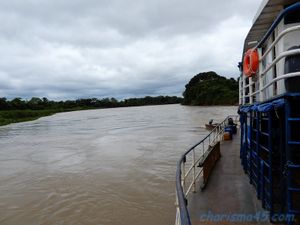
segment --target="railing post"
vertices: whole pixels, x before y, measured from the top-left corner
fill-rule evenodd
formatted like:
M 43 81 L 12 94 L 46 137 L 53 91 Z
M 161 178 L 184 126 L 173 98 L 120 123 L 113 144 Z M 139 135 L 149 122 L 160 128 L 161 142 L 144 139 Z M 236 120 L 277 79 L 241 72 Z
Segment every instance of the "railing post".
M 243 79 L 242 86 L 242 96 L 243 100 L 242 98 L 242 104 L 245 104 L 246 103 L 245 98 L 246 100 L 245 94 L 246 96 L 246 86 L 245 88 L 246 84 L 246 78 L 243 73 L 242 78 Z
M 251 105 L 253 102 L 253 95 L 252 97 L 253 89 L 253 82 L 254 84 L 252 77 L 250 77 L 248 78 L 249 82 L 249 100 Z
M 223 139 L 223 135 L 224 127 L 223 129 L 224 123 L 224 121 L 220 127 L 220 131 L 219 135 L 220 133 L 219 141 L 221 142 Z
M 177 192 L 175 187 L 175 191 L 176 195 L 175 200 L 176 214 L 175 224 L 178 225 L 180 224 L 180 212 L 178 198 Z
M 185 188 L 185 174 L 186 176 L 185 171 L 185 166 L 186 158 L 185 156 L 182 164 L 182 169 L 181 180 L 183 192 L 186 190 L 184 190 Z
M 258 75 L 259 85 L 259 90 L 258 101 L 263 102 L 264 98 L 263 96 L 264 96 L 262 88 L 263 88 L 263 83 L 262 72 L 264 68 L 263 66 L 263 62 L 264 61 L 260 60 L 259 65 L 259 71 Z M 262 58 L 262 50 L 263 49 L 259 48 L 258 49 L 259 58 Z
M 195 149 L 193 149 L 193 191 L 195 194 L 196 190 L 196 168 L 194 167 L 196 167 L 195 163 L 196 165 L 195 153 Z
M 221 133 L 222 123 L 219 127 L 218 134 L 218 140 L 221 141 Z

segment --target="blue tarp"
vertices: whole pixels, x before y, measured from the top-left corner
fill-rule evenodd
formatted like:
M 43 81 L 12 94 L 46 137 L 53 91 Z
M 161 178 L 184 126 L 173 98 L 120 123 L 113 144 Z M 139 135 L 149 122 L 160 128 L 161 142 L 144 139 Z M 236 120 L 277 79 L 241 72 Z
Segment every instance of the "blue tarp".
M 264 112 L 268 112 L 274 109 L 275 110 L 280 108 L 284 106 L 285 102 L 284 99 L 279 99 L 268 103 L 259 104 L 249 105 L 241 106 L 239 110 L 239 111 L 243 113 L 247 113 L 251 111 Z
M 245 105 L 246 106 L 241 106 L 239 110 L 241 112 L 245 113 L 250 112 L 251 106 Z

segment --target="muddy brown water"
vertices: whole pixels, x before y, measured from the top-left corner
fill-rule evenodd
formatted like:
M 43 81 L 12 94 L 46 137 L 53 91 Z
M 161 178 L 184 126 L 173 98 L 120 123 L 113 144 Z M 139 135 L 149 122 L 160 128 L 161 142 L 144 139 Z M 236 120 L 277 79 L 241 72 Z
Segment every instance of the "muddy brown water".
M 163 225 L 174 224 L 175 213 L 174 200 L 176 162 L 184 151 L 207 134 L 205 123 L 212 118 L 216 121 L 220 121 L 229 114 L 236 114 L 237 107 L 192 107 L 177 105 L 166 105 L 162 106 L 153 106 L 92 110 L 62 113 L 32 121 L 0 127 L 0 225 L 50 225 L 54 224 L 87 225 Z

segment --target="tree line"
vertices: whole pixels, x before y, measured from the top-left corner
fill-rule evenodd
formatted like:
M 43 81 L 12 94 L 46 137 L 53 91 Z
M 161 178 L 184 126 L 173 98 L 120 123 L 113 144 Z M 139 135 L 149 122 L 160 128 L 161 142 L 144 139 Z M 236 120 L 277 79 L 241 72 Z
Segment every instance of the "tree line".
M 233 78 L 228 79 L 225 77 L 219 75 L 212 71 L 208 72 L 200 73 L 193 77 L 185 87 L 186 88 L 183 94 L 184 98 L 183 103 L 185 105 L 234 105 L 238 104 L 239 92 L 238 94 L 239 86 L 238 81 Z
M 16 98 L 9 100 L 4 97 L 0 98 L 0 110 L 23 110 L 27 109 L 34 110 L 57 109 L 65 110 L 78 109 L 106 108 L 119 107 L 139 106 L 150 105 L 175 104 L 182 103 L 183 98 L 175 96 L 159 96 L 155 97 L 148 96 L 141 98 L 132 98 L 126 99 L 119 101 L 114 98 L 105 98 L 101 99 L 93 98 L 86 98 L 74 100 L 56 101 L 50 100 L 45 97 L 41 98 L 36 97 L 32 97 L 29 101 L 21 98 Z

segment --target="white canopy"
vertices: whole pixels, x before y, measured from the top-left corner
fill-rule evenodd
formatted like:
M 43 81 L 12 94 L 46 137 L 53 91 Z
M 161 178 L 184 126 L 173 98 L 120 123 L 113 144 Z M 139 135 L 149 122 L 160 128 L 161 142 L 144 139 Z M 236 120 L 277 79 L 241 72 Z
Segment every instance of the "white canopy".
M 263 0 L 263 1 L 255 17 L 254 16 L 253 24 L 245 40 L 244 46 L 244 50 L 243 54 L 248 49 L 255 46 L 262 38 L 274 21 L 275 19 L 283 8 L 283 6 L 292 4 L 298 2 L 297 0 Z

